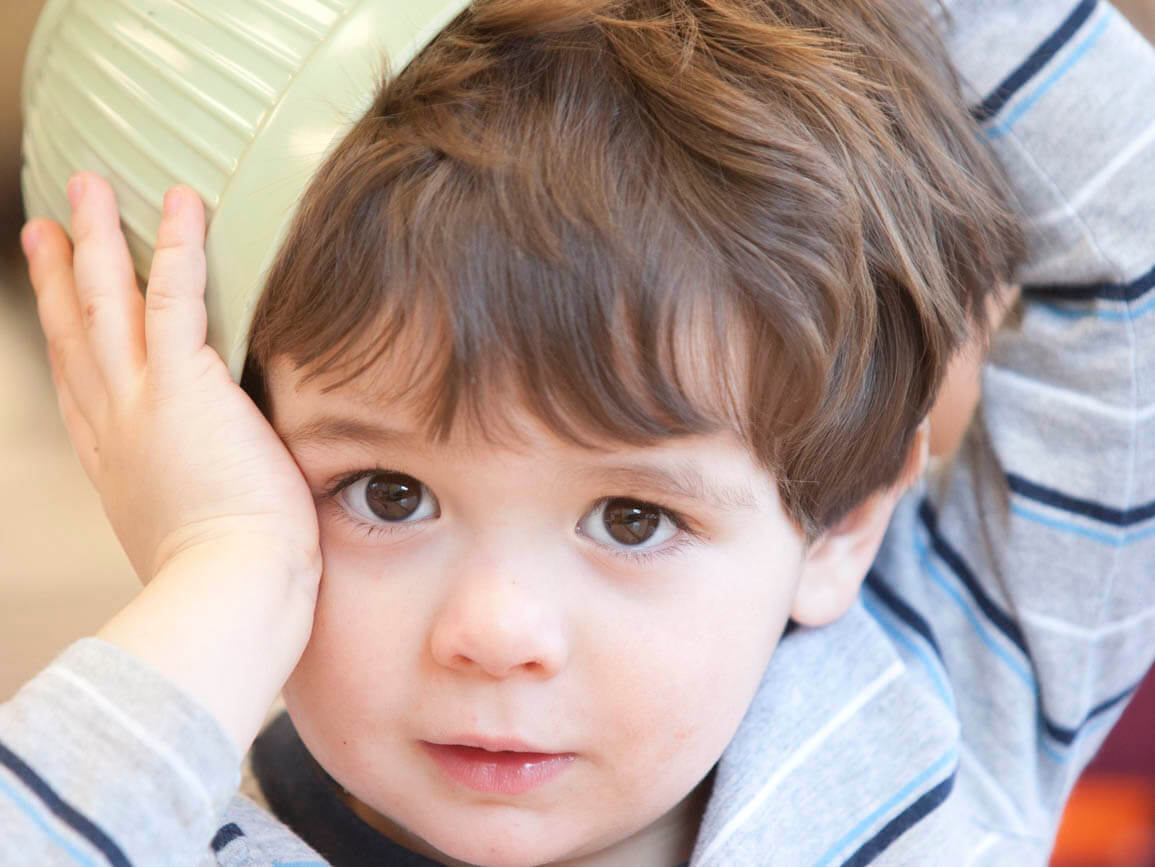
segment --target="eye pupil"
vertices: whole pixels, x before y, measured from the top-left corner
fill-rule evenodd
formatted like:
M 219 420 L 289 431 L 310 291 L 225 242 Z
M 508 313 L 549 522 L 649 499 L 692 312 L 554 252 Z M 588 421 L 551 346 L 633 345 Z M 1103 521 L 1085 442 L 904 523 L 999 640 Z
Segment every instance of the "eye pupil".
M 365 495 L 367 503 L 372 511 L 383 520 L 400 521 L 409 517 L 416 512 L 422 501 L 422 484 L 412 477 L 398 473 L 380 473 L 373 476 L 366 486 Z
M 616 499 L 608 502 L 604 510 L 603 521 L 606 531 L 618 542 L 627 545 L 636 545 L 646 541 L 657 531 L 661 520 L 661 511 L 653 505 L 633 500 Z

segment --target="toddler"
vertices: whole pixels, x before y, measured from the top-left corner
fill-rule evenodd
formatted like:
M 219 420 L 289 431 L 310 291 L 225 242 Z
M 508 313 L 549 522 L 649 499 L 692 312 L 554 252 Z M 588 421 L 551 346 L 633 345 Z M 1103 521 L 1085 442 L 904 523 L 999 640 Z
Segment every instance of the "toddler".
M 170 190 L 146 297 L 138 296 L 109 184 L 90 172 L 72 179 L 72 241 L 51 221 L 34 220 L 23 233 L 66 425 L 145 590 L 95 637 L 79 641 L 0 710 L 0 848 L 6 863 L 448 865 L 1044 864 L 1067 792 L 1155 656 L 1151 247 L 1155 69 L 1151 50 L 1107 3 L 953 2 L 944 8 L 828 0 L 570 1 L 483 0 L 461 15 L 391 82 L 311 182 L 257 308 L 242 388 L 204 342 L 204 209 L 186 186 Z M 925 476 L 936 399 L 950 367 L 979 354 L 1022 284 L 1023 304 L 993 341 L 980 410 L 958 450 Z M 256 736 L 252 766 L 270 813 L 236 794 L 239 761 Z M 270 702 L 282 688 L 287 711 L 257 735 Z

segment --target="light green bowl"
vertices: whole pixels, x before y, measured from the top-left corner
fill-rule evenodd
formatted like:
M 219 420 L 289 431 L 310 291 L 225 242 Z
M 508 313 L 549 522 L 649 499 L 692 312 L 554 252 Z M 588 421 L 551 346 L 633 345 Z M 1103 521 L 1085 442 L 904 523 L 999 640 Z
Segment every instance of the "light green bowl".
M 468 4 L 468 0 L 48 0 L 34 31 L 24 69 L 22 103 L 25 124 L 21 181 L 28 217 L 49 217 L 69 228 L 66 182 L 75 171 L 90 170 L 106 176 L 117 193 L 123 226 L 136 271 L 145 280 L 149 273 L 164 192 L 175 183 L 187 184 L 201 194 L 209 221 L 206 241 L 208 341 L 240 380 L 252 314 L 268 271 L 294 217 L 301 195 L 326 157 L 368 108 L 383 70 L 395 75 Z

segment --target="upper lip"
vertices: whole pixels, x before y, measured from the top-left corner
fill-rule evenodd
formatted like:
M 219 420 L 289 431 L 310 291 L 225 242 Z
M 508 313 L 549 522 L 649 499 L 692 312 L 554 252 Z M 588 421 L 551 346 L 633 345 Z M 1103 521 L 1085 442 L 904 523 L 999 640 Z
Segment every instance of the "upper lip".
M 475 734 L 467 734 L 457 736 L 426 740 L 430 744 L 446 746 L 462 746 L 476 748 L 492 752 L 500 752 L 504 751 L 545 754 L 561 754 L 557 751 L 538 747 L 518 738 L 498 737 Z

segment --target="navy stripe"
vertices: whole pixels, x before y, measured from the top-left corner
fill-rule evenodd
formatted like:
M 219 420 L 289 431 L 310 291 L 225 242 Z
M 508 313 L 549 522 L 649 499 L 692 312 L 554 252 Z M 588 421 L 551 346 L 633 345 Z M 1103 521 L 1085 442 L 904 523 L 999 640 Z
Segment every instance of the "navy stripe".
M 879 599 L 883 603 L 890 609 L 893 614 L 922 636 L 933 649 L 937 657 L 942 661 L 942 654 L 931 628 L 924 618 L 893 592 L 877 573 L 872 570 L 865 577 L 865 583 Z
M 919 509 L 919 515 L 929 533 L 933 549 L 952 570 L 966 587 L 977 604 L 993 625 L 1021 650 L 1024 655 L 1031 658 L 1020 626 L 989 597 L 959 553 L 940 535 L 937 523 L 937 517 L 929 501 L 924 498 Z
M 901 813 L 893 819 L 843 863 L 843 867 L 863 867 L 873 861 L 904 833 L 940 806 L 952 792 L 957 771 L 922 795 Z
M 39 775 L 18 756 L 0 742 L 0 763 L 7 767 L 54 815 L 97 849 L 113 867 L 131 867 L 131 863 L 110 837 L 89 819 L 63 800 Z
M 1068 42 L 1096 8 L 1098 0 L 1081 0 L 1058 28 L 1028 56 L 1026 60 L 1009 75 L 977 106 L 972 107 L 971 114 L 980 123 L 987 121 L 1001 110 L 1020 88 L 1051 60 L 1058 51 Z
M 1069 745 L 1073 742 L 1083 728 L 1096 717 L 1110 710 L 1129 698 L 1138 688 L 1139 684 L 1135 684 L 1092 708 L 1081 723 L 1076 728 L 1065 728 L 1052 723 L 1043 716 L 1043 723 L 1048 735 L 1058 742 Z
M 1026 285 L 1022 287 L 1023 293 L 1031 296 L 1063 301 L 1085 301 L 1099 299 L 1117 301 L 1132 302 L 1142 297 L 1155 286 L 1155 265 L 1150 270 L 1132 281 L 1120 283 L 1070 284 L 1044 284 Z
M 210 844 L 213 852 L 218 853 L 230 843 L 237 838 L 245 836 L 243 831 L 234 823 L 231 822 L 218 829 Z
M 1017 645 L 1033 668 L 1033 662 L 1020 626 L 997 606 L 984 591 L 973 573 L 962 558 L 939 533 L 936 514 L 929 501 L 924 498 L 919 509 L 919 514 L 930 535 L 932 547 L 970 592 L 975 601 L 990 621 L 1009 639 Z M 1089 722 L 1127 698 L 1138 688 L 1136 684 L 1093 707 L 1081 723 L 1073 728 L 1061 726 L 1050 720 L 1042 704 L 1042 696 L 1036 696 L 1039 719 L 1048 736 L 1065 745 L 1070 745 Z
M 1128 509 L 1119 509 L 1086 499 L 1078 498 L 1038 484 L 1015 474 L 1007 473 L 1006 477 L 1011 490 L 1022 496 L 1055 508 L 1119 527 L 1126 527 L 1149 520 L 1155 516 L 1155 502 L 1149 503 Z

